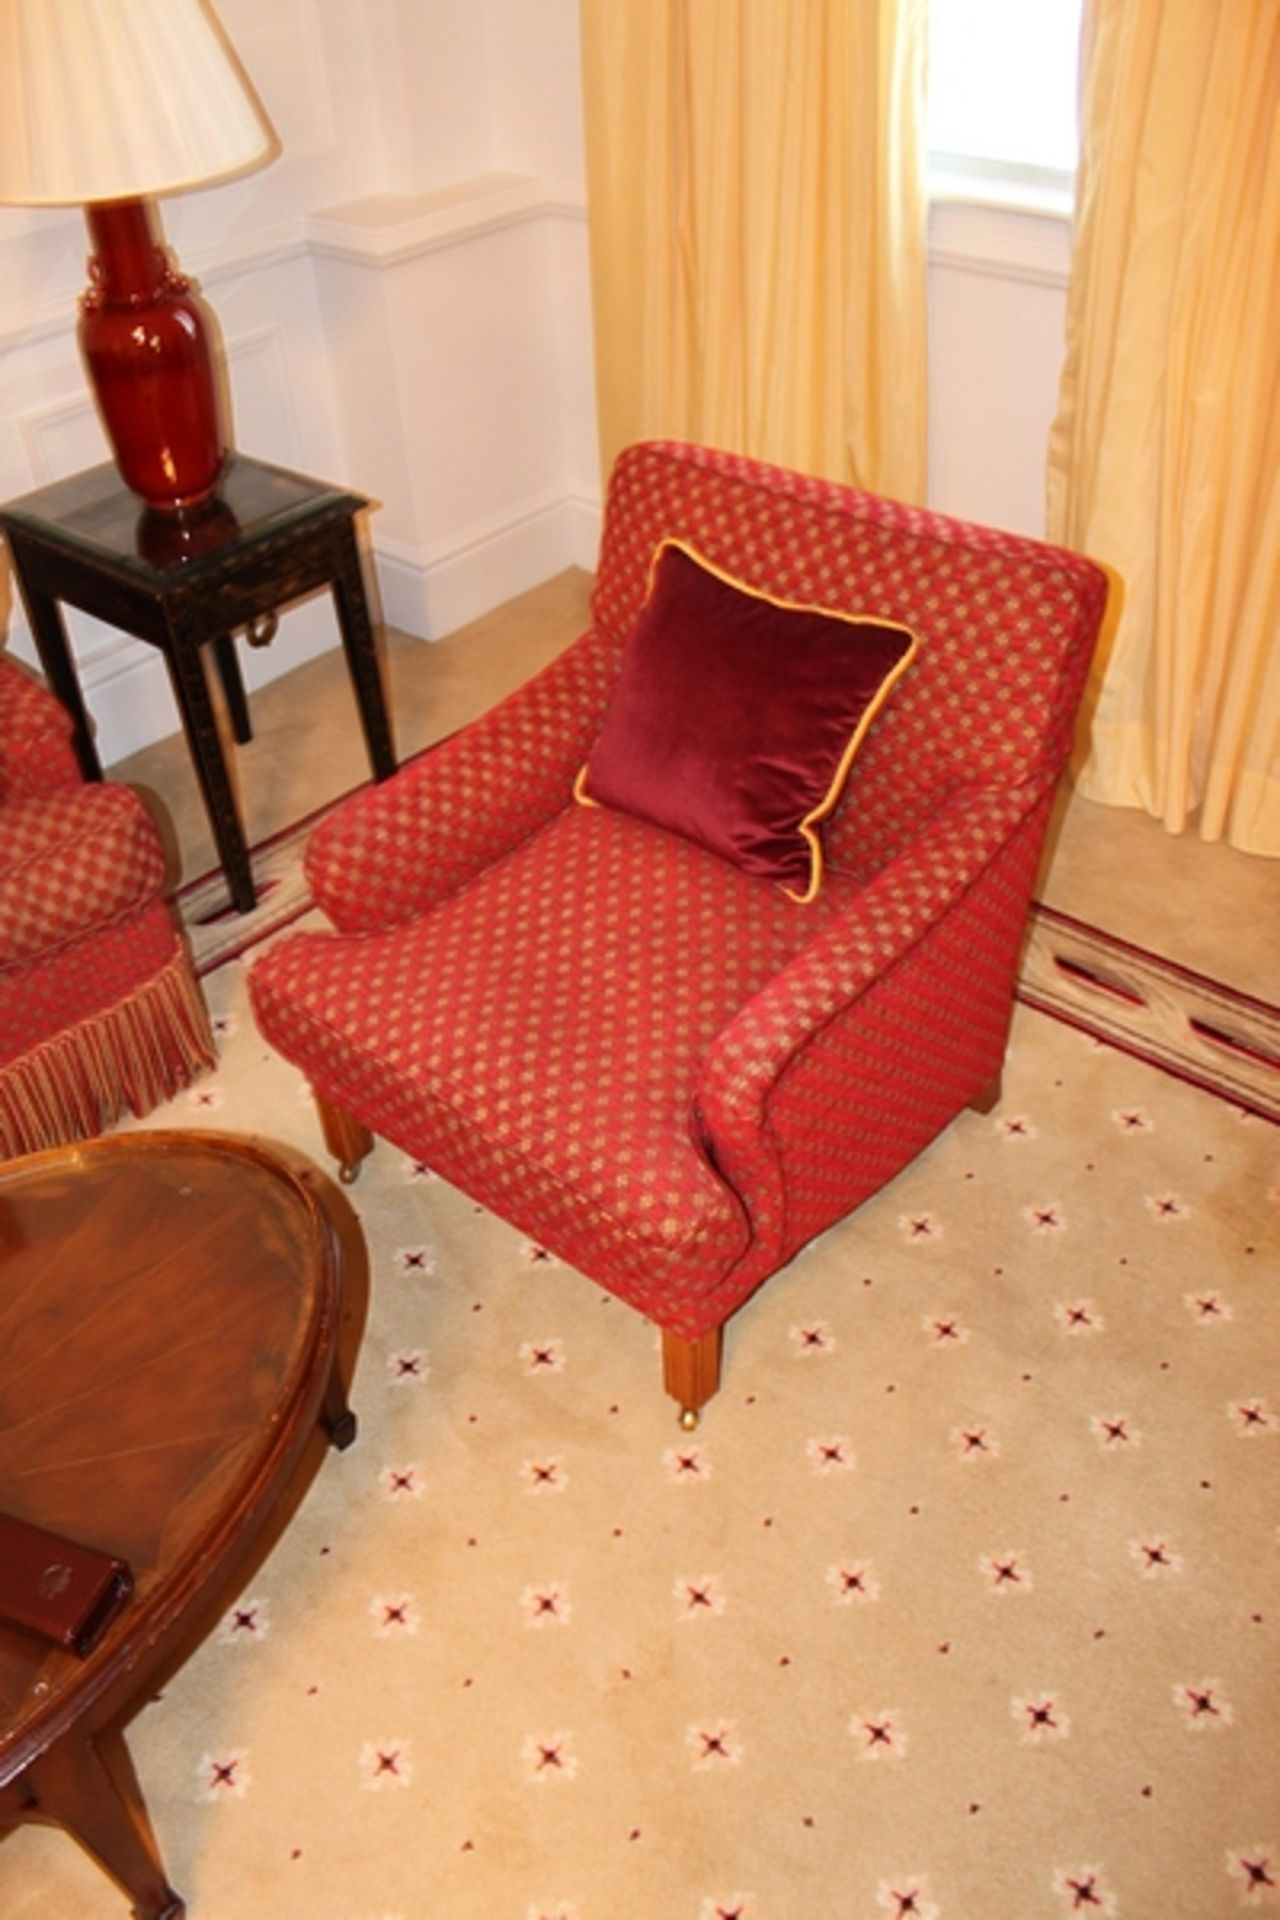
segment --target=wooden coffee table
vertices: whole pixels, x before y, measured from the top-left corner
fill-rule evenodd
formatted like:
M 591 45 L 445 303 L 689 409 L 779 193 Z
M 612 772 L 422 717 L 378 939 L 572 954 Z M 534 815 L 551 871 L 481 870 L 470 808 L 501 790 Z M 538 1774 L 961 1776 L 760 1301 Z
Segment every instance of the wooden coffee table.
M 28 1818 L 64 1826 L 126 1891 L 138 1920 L 179 1920 L 184 1904 L 168 1883 L 121 1727 L 211 1626 L 248 1576 L 271 1519 L 303 1477 L 303 1455 L 322 1456 L 317 1422 L 340 1448 L 355 1436 L 338 1360 L 343 1284 L 363 1252 L 350 1210 L 320 1172 L 247 1139 L 209 1133 L 151 1132 L 118 1135 L 0 1165 L 0 1511 L 128 1561 L 136 1591 L 85 1659 L 0 1623 L 0 1833 Z

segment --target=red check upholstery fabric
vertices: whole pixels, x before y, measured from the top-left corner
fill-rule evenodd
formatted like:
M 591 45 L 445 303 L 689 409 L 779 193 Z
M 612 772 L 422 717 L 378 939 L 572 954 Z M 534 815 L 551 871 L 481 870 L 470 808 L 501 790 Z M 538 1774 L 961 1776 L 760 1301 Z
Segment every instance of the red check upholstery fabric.
M 166 867 L 158 835 L 138 796 L 122 785 L 82 783 L 66 714 L 37 681 L 0 653 L 0 1155 L 13 1155 L 96 1133 L 127 1108 L 142 1114 L 187 1082 L 215 1057 L 206 1012 L 170 910 L 161 896 Z
M 295 935 L 274 946 L 251 971 L 250 994 L 261 1029 L 329 1101 L 414 1155 L 686 1341 L 713 1330 L 808 1239 L 881 1186 L 999 1072 L 1033 876 L 1108 592 L 1105 572 L 1081 557 L 705 449 L 651 442 L 624 453 L 611 481 L 591 629 L 528 685 L 387 783 L 360 793 L 318 828 L 306 856 L 310 884 L 337 932 Z M 827 833 L 827 886 L 808 906 L 656 826 L 572 803 L 572 782 L 593 741 L 660 539 L 687 538 L 715 563 L 768 593 L 908 624 L 920 639 L 919 658 L 867 739 Z
M 128 787 L 103 785 L 64 789 L 9 802 L 3 813 L 5 842 L 0 870 L 0 952 L 9 960 L 23 959 L 58 946 L 145 904 L 159 891 L 164 879 L 164 859 L 155 831 L 135 794 Z
M 26 795 L 50 793 L 58 788 L 78 786 L 81 778 L 71 741 L 71 727 L 63 710 L 19 663 L 0 653 L 0 802 Z

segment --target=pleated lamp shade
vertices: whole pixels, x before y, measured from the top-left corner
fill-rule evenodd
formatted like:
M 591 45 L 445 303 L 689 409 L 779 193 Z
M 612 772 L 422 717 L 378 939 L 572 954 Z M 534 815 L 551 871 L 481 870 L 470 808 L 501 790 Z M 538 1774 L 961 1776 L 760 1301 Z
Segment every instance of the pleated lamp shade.
M 228 179 L 267 163 L 280 149 L 274 130 L 217 18 L 203 0 L 0 0 L 0 202 L 27 205 L 79 204 L 167 194 Z

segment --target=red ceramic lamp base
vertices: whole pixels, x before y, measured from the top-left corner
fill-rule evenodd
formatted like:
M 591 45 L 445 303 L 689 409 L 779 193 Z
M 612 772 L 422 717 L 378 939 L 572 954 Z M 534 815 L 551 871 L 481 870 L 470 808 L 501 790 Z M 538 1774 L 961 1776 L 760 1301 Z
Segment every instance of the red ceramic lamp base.
M 157 512 L 183 512 L 209 498 L 216 487 L 225 453 L 207 319 L 184 277 L 175 272 L 154 236 L 147 204 L 133 200 L 87 206 L 86 215 L 93 247 L 90 288 L 82 298 L 79 329 L 81 351 L 119 471 L 128 486 Z

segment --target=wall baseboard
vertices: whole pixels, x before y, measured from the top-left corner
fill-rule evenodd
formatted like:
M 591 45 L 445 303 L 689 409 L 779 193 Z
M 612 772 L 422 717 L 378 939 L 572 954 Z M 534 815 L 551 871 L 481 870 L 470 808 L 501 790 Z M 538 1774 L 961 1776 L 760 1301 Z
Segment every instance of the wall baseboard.
M 601 518 L 600 504 L 584 495 L 568 494 L 526 503 L 479 526 L 440 547 L 414 550 L 395 541 L 374 541 L 383 617 L 395 629 L 429 640 L 441 638 L 573 565 L 593 571 L 597 558 Z

